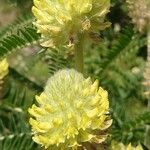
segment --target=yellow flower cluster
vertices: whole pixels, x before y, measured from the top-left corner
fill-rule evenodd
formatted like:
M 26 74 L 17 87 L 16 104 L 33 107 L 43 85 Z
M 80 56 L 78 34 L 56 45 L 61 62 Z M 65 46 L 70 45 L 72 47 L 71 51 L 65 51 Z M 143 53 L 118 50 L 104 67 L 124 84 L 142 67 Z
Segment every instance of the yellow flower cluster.
M 145 30 L 147 30 L 148 26 L 149 28 L 150 18 L 150 1 L 148 0 L 127 0 L 129 10 L 129 14 L 132 19 L 132 22 L 136 25 L 137 29 L 141 32 Z
M 135 147 L 132 146 L 131 143 L 128 145 L 127 146 L 122 143 L 112 142 L 111 149 L 109 150 L 142 150 L 144 149 L 140 146 L 142 145 L 139 145 Z
M 34 133 L 33 139 L 36 143 L 40 144 L 47 149 L 52 150 L 67 150 L 78 149 L 83 142 L 92 142 L 101 143 L 106 139 L 107 135 L 104 131 L 111 125 L 112 121 L 108 116 L 109 106 L 108 96 L 107 91 L 98 86 L 98 81 L 96 80 L 93 84 L 90 78 L 85 79 L 82 74 L 78 72 L 73 69 L 64 69 L 66 70 L 61 70 L 57 72 L 48 81 L 44 91 L 40 96 L 35 96 L 39 106 L 33 105 L 29 110 L 30 115 L 32 116 L 29 121 L 32 127 L 33 135 Z
M 6 59 L 2 59 L 4 60 L 0 61 L 0 80 L 2 80 L 8 73 L 8 63 Z
M 38 29 L 38 33 L 41 33 L 43 38 L 43 42 L 41 45 L 45 47 L 66 46 L 64 47 L 68 46 L 71 47 L 72 46 L 77 42 L 79 33 L 80 34 L 84 34 L 88 35 L 85 37 L 90 37 L 91 34 L 96 32 L 100 30 L 103 30 L 111 24 L 107 22 L 104 22 L 105 17 L 108 12 L 110 5 L 110 0 L 34 0 L 34 7 L 33 5 L 32 11 L 36 18 L 36 22 L 34 23 Z

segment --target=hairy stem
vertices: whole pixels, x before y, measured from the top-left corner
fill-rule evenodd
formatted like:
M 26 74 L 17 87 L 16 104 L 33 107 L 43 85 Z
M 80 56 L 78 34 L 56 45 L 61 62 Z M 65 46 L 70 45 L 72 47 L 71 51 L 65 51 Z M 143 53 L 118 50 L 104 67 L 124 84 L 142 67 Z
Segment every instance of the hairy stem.
M 76 70 L 82 73 L 83 73 L 84 67 L 84 59 L 83 55 L 84 49 L 84 36 L 81 34 L 80 33 L 78 41 L 75 46 L 75 66 Z

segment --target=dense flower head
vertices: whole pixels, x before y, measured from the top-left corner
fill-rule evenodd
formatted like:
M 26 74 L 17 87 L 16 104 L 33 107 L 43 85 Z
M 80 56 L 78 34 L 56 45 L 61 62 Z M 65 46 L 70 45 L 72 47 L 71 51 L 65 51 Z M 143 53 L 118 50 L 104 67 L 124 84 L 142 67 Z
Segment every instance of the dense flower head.
M 98 81 L 96 80 L 93 84 L 90 78 L 85 79 L 82 74 L 72 69 L 65 69 L 57 72 L 48 81 L 44 91 L 40 96 L 35 96 L 39 106 L 33 105 L 29 110 L 29 112 L 32 116 L 29 121 L 32 127 L 33 135 L 34 133 L 33 140 L 39 144 L 40 144 L 46 148 L 56 150 L 76 149 L 84 142 L 92 142 L 101 143 L 106 139 L 107 135 L 105 130 L 111 125 L 112 121 L 108 115 L 109 108 L 109 104 L 107 91 L 98 86 Z
M 141 32 L 143 32 L 145 29 L 146 31 L 149 26 L 150 20 L 150 1 L 148 0 L 127 0 L 129 10 L 129 14 L 132 19 L 132 21 L 136 26 L 137 29 Z
M 39 33 L 41 33 L 44 41 L 43 40 L 42 46 L 49 47 L 53 47 L 61 45 L 67 46 L 71 46 L 70 47 L 76 43 L 78 39 L 78 34 L 84 33 L 88 35 L 89 36 L 93 33 L 97 32 L 95 31 L 103 30 L 111 24 L 107 22 L 104 22 L 105 16 L 107 13 L 109 9 L 110 5 L 110 0 L 34 0 L 34 5 L 32 9 L 33 13 L 34 14 L 36 18 L 36 22 L 33 24 L 35 24 L 37 28 Z
M 0 61 L 0 80 L 2 80 L 8 73 L 8 63 L 6 59 L 4 59 Z
M 131 143 L 127 145 L 125 145 L 122 143 L 118 143 L 113 141 L 111 147 L 111 149 L 109 150 L 143 150 L 142 146 L 140 144 L 135 147 L 132 146 Z

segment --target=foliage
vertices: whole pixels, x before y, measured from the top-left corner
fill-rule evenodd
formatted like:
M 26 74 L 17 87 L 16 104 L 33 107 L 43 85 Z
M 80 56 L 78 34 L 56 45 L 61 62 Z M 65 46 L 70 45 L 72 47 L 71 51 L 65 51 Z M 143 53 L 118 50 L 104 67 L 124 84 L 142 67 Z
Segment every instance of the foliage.
M 86 44 L 86 49 L 84 53 L 85 57 L 84 61 L 86 76 L 92 76 L 93 80 L 99 78 L 101 86 L 105 88 L 109 93 L 110 107 L 111 115 L 113 119 L 113 124 L 109 131 L 110 135 L 111 135 L 107 142 L 108 146 L 112 140 L 113 140 L 127 144 L 131 143 L 135 145 L 139 143 L 146 149 L 150 149 L 150 143 L 145 144 L 146 134 L 146 126 L 150 125 L 150 110 L 148 110 L 147 105 L 148 99 L 144 97 L 144 88 L 142 84 L 143 80 L 143 75 L 146 59 L 146 35 L 136 32 L 128 16 L 126 4 L 123 0 L 112 0 L 112 7 L 107 17 L 108 21 L 112 23 L 111 27 L 101 33 L 96 39 L 97 43 L 95 44 Z M 24 4 L 24 0 L 16 0 L 12 2 L 10 0 L 9 3 L 18 3 L 16 7 L 21 14 L 14 22 L 7 26 L 0 29 L 0 59 L 7 58 L 9 62 L 9 73 L 7 77 L 5 77 L 3 86 L 1 91 L 0 98 L 0 150 L 35 150 L 41 149 L 38 145 L 34 143 L 31 137 L 32 133 L 28 122 L 29 118 L 27 110 L 34 102 L 34 96 L 43 90 L 43 88 L 48 78 L 54 74 L 57 70 L 65 68 L 70 68 L 74 65 L 73 52 L 66 53 L 66 51 L 60 51 L 56 49 L 47 50 L 46 48 L 42 49 L 40 45 L 41 38 L 40 34 L 37 34 L 37 30 L 32 24 L 34 19 L 29 9 L 25 8 L 22 13 L 21 9 Z M 29 0 L 25 2 L 28 7 L 32 2 Z

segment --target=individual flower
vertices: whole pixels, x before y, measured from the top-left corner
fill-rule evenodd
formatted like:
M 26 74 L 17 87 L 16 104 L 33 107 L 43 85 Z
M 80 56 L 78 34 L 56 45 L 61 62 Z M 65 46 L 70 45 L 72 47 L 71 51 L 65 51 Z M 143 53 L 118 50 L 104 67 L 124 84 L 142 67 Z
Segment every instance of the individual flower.
M 82 145 L 83 142 L 92 142 L 101 143 L 106 139 L 107 135 L 105 130 L 111 125 L 112 121 L 108 115 L 109 107 L 108 94 L 105 90 L 98 86 L 98 81 L 96 80 L 93 84 L 90 78 L 85 79 L 82 74 L 72 69 L 67 69 L 63 70 L 60 70 L 49 79 L 45 88 L 44 92 L 42 92 L 40 96 L 36 96 L 36 99 L 39 105 L 33 105 L 29 110 L 30 115 L 32 116 L 29 121 L 32 127 L 33 135 L 33 140 L 37 143 L 43 146 L 47 149 L 51 150 L 65 150 L 78 149 L 78 147 Z
M 150 1 L 148 0 L 127 0 L 129 11 L 129 15 L 132 19 L 132 22 L 136 25 L 137 29 L 141 32 L 145 30 L 147 30 L 148 26 L 149 28 L 150 18 Z
M 4 60 L 0 61 L 0 80 L 2 80 L 8 73 L 8 63 L 6 59 L 2 59 Z
M 127 145 L 125 145 L 122 143 L 112 142 L 111 149 L 109 150 L 143 150 L 143 149 L 140 144 L 138 146 L 134 147 L 131 145 L 131 143 Z
M 96 32 L 100 30 L 103 30 L 111 24 L 107 22 L 104 22 L 105 17 L 108 12 L 110 5 L 110 0 L 34 0 L 34 5 L 32 9 L 33 14 L 36 18 L 36 22 L 34 23 L 38 30 L 38 33 L 41 33 L 43 40 L 42 46 L 47 47 L 63 46 L 67 46 L 72 47 L 78 40 L 78 35 L 82 34 L 86 34 L 89 38 L 90 37 Z
M 4 95 L 3 86 L 4 80 L 3 82 L 4 77 L 8 74 L 8 63 L 6 59 L 4 59 L 0 61 L 0 97 L 1 99 Z

